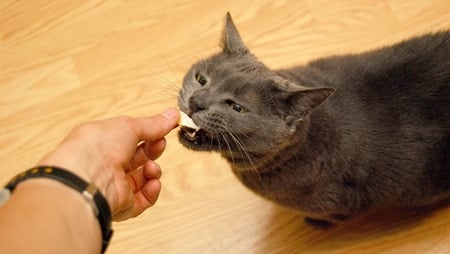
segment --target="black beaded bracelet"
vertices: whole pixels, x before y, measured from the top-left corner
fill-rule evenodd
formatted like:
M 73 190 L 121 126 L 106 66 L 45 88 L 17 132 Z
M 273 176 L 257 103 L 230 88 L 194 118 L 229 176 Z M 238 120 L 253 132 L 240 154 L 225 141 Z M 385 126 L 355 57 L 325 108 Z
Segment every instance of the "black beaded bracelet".
M 11 179 L 5 187 L 0 192 L 0 206 L 6 201 L 17 186 L 21 182 L 28 179 L 43 177 L 53 179 L 62 183 L 80 192 L 92 207 L 101 227 L 102 237 L 102 253 L 104 253 L 108 245 L 113 233 L 111 226 L 111 211 L 108 202 L 98 189 L 94 185 L 90 184 L 78 176 L 64 169 L 51 166 L 40 166 L 28 170 Z

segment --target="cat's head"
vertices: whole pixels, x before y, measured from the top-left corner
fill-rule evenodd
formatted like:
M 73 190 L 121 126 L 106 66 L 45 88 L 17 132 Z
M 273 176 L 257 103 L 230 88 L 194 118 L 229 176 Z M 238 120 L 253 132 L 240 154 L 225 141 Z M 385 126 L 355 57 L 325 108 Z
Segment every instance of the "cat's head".
M 201 129 L 195 133 L 187 128 L 181 128 L 179 135 L 181 143 L 194 150 L 218 151 L 237 167 L 244 168 L 253 167 L 261 161 L 275 154 L 288 145 L 304 120 L 312 109 L 316 107 L 332 93 L 334 89 L 326 88 L 307 88 L 281 77 L 269 69 L 254 56 L 249 51 L 243 42 L 228 12 L 226 19 L 226 23 L 222 39 L 222 51 L 204 60 L 195 63 L 187 73 L 184 79 L 182 88 L 179 93 L 179 106 L 181 110 L 188 114 Z

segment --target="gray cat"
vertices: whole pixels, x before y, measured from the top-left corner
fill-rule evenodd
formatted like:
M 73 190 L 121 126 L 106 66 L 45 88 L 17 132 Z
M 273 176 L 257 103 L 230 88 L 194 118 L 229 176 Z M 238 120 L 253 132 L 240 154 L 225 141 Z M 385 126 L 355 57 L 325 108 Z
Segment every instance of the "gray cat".
M 233 172 L 243 184 L 258 194 L 279 204 L 302 211 L 307 215 L 306 221 L 318 225 L 343 221 L 369 209 L 380 209 L 396 207 L 419 207 L 442 201 L 447 202 L 450 195 L 450 35 L 448 31 L 411 39 L 393 46 L 358 55 L 339 56 L 321 59 L 302 66 L 278 70 L 270 70 L 253 55 L 244 44 L 228 13 L 222 41 L 223 51 L 193 65 L 186 75 L 179 96 L 179 108 L 188 114 L 201 129 L 197 131 L 183 127 L 179 134 L 180 142 L 192 150 L 217 151 L 230 162 Z

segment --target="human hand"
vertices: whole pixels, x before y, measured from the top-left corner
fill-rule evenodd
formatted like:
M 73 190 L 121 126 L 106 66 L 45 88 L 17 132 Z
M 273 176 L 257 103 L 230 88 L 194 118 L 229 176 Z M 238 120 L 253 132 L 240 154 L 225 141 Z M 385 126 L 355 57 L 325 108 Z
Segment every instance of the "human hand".
M 97 186 L 108 201 L 112 212 L 113 220 L 118 221 L 137 216 L 156 202 L 161 188 L 160 178 L 161 174 L 161 169 L 155 161 L 163 152 L 166 145 L 165 136 L 176 126 L 179 118 L 178 111 L 174 109 L 170 109 L 161 114 L 144 118 L 118 117 L 110 119 L 86 123 L 78 126 L 73 129 L 57 148 L 44 157 L 38 164 L 62 167 L 75 173 L 81 177 Z

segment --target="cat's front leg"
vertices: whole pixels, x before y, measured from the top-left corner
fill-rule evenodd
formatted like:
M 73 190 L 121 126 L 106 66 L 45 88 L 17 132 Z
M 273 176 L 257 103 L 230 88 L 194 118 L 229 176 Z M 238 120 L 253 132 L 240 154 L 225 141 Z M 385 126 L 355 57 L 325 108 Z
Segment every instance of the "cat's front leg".
M 321 219 L 317 219 L 310 217 L 305 217 L 304 219 L 305 223 L 315 228 L 324 229 L 326 229 L 331 227 L 336 223 L 333 223 L 333 222 Z
M 324 218 L 315 218 L 307 216 L 304 219 L 305 223 L 316 228 L 326 229 L 331 227 L 336 224 L 342 223 L 351 218 L 349 216 L 342 214 L 333 214 Z

